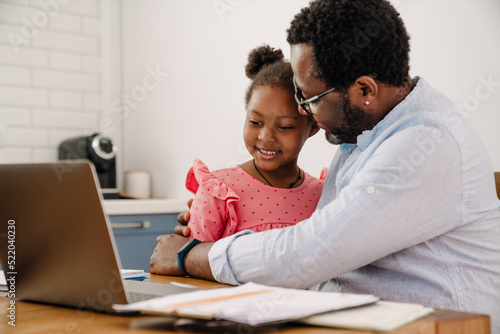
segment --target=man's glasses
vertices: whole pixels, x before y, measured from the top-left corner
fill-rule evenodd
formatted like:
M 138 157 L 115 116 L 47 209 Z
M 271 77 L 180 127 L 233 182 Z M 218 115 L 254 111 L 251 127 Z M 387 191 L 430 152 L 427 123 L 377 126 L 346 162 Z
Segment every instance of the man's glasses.
M 295 92 L 294 96 L 296 101 L 307 114 L 312 118 L 314 118 L 309 104 L 319 99 L 325 95 L 331 92 L 335 91 L 335 87 L 328 90 L 309 99 L 305 99 L 305 98 L 301 90 L 297 87 L 295 79 L 295 76 L 293 76 L 293 81 Z

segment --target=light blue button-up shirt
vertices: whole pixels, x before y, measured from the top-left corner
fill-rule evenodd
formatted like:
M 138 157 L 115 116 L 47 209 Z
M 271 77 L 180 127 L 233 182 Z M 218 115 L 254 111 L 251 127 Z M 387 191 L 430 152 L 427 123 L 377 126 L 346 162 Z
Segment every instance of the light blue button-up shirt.
M 363 132 L 358 138 L 357 144 L 342 144 L 332 161 L 317 209 L 311 217 L 295 226 L 258 233 L 245 231 L 216 242 L 208 255 L 213 275 L 220 283 L 237 284 L 249 281 L 276 286 L 373 294 L 383 299 L 424 304 L 429 306 L 491 315 L 493 333 L 500 333 L 500 204 L 495 191 L 493 171 L 488 155 L 478 135 L 452 102 L 421 79 L 416 78 L 417 85 L 410 94 L 370 131 Z

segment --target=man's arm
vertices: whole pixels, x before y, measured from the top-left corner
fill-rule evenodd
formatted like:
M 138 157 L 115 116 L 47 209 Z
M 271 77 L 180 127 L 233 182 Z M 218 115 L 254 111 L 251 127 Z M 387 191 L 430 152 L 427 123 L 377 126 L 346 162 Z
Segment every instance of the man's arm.
M 307 288 L 369 264 L 388 255 L 434 238 L 460 225 L 460 156 L 456 140 L 451 135 L 443 135 L 438 144 L 434 145 L 431 154 L 424 156 L 418 165 L 409 167 L 400 161 L 413 161 L 415 152 L 420 152 L 422 144 L 436 132 L 432 126 L 419 125 L 407 128 L 394 135 L 376 150 L 367 152 L 355 163 L 356 175 L 338 189 L 335 178 L 327 178 L 318 208 L 309 219 L 290 227 L 275 229 L 243 236 L 223 238 L 211 248 L 209 256 L 212 273 L 218 282 L 233 284 L 252 282 L 285 287 Z M 338 162 L 335 158 L 329 171 L 334 173 Z
M 200 277 L 205 277 L 210 269 L 212 278 L 223 283 L 236 284 L 250 281 L 285 287 L 306 288 L 366 265 L 393 253 L 431 239 L 457 226 L 460 222 L 459 198 L 460 194 L 460 157 L 456 140 L 446 134 L 433 149 L 417 166 L 409 166 L 402 162 L 410 161 L 416 152 L 421 152 L 421 144 L 433 136 L 434 128 L 421 125 L 404 129 L 369 155 L 358 165 L 363 166 L 352 180 L 337 193 L 335 180 L 325 183 L 323 203 L 310 218 L 292 227 L 271 230 L 250 235 L 236 235 L 225 238 L 210 246 L 203 255 L 195 253 L 197 261 L 204 261 L 192 265 Z M 189 273 L 191 261 L 185 264 Z
M 150 270 L 152 274 L 171 275 L 182 275 L 177 263 L 177 251 L 190 239 L 174 234 L 170 235 L 162 235 L 156 238 L 157 245 L 153 252 L 150 262 Z M 213 244 L 213 242 L 206 242 L 197 245 L 188 252 L 184 259 L 184 266 L 187 272 L 192 276 L 210 280 L 214 280 L 210 266 L 208 256 L 209 251 Z

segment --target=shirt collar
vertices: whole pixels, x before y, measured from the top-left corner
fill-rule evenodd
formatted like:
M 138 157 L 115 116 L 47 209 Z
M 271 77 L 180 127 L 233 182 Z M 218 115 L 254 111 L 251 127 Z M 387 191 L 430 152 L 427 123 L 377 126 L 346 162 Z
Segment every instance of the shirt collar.
M 378 123 L 370 130 L 365 130 L 357 137 L 357 145 L 362 151 L 373 142 L 377 136 L 393 124 L 396 120 L 400 119 L 413 110 L 412 106 L 415 106 L 424 94 L 424 90 L 426 90 L 428 85 L 425 80 L 417 76 L 413 80 L 416 85 L 413 90 Z

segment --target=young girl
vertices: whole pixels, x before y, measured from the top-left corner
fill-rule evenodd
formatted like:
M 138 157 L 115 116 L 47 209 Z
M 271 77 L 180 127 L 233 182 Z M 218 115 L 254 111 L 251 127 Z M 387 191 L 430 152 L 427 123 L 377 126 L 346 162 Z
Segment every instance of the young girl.
M 314 211 L 320 196 L 326 172 L 324 170 L 320 179 L 311 176 L 297 166 L 298 155 L 306 139 L 318 132 L 318 125 L 312 118 L 300 114 L 294 97 L 293 74 L 290 63 L 284 61 L 283 53 L 268 46 L 261 46 L 250 52 L 245 74 L 252 80 L 245 97 L 246 117 L 244 128 L 244 142 L 253 159 L 231 168 L 211 171 L 199 160 L 195 160 L 187 176 L 186 188 L 196 194 L 190 212 L 189 227 L 191 231 L 190 237 L 203 241 L 214 241 L 246 229 L 250 229 L 256 232 L 293 225 L 310 216 Z

